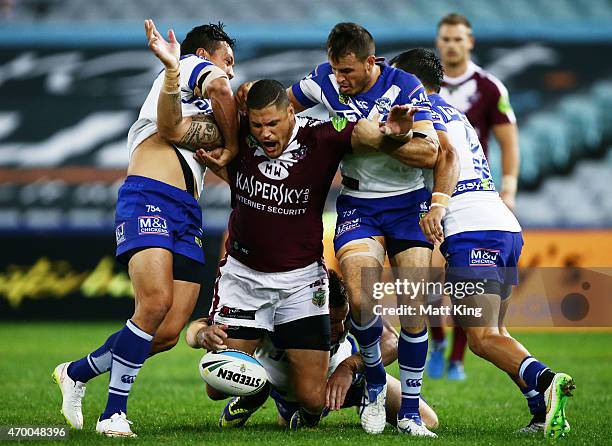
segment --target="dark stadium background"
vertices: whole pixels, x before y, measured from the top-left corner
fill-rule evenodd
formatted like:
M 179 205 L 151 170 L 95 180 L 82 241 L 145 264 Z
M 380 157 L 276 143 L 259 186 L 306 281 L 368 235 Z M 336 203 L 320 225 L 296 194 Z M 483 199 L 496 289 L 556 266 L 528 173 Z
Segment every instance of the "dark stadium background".
M 506 84 L 519 124 L 522 159 L 517 214 L 525 230 L 524 266 L 612 267 L 612 66 L 608 58 L 612 51 L 612 7 L 607 0 L 511 1 L 403 1 L 351 2 L 350 12 L 343 9 L 348 2 L 328 1 L 156 1 L 1 0 L 0 13 L 0 319 L 23 320 L 125 320 L 132 312 L 131 290 L 126 273 L 113 261 L 114 244 L 113 217 L 115 199 L 127 165 L 126 134 L 161 65 L 147 48 L 141 20 L 152 17 L 162 31 L 173 25 L 181 39 L 191 27 L 208 22 L 225 21 L 228 33 L 237 39 L 234 87 L 248 79 L 272 77 L 289 86 L 325 59 L 324 43 L 329 29 L 338 21 L 354 20 L 368 27 L 377 41 L 377 54 L 390 57 L 407 48 L 421 46 L 432 47 L 437 19 L 454 10 L 471 18 L 476 38 L 475 61 L 498 76 Z M 224 229 L 229 211 L 229 190 L 209 175 L 202 200 L 205 225 L 206 276 L 197 313 L 207 311 Z M 499 181 L 500 154 L 493 143 L 490 162 Z M 332 212 L 338 181 L 328 200 L 328 211 Z

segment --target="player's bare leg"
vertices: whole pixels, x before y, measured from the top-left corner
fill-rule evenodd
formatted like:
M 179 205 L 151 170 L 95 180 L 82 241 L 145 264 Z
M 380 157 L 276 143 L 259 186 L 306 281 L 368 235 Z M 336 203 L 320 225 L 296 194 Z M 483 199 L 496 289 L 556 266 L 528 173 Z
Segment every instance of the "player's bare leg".
M 291 366 L 291 379 L 295 395 L 300 407 L 300 409 L 293 416 L 290 422 L 290 428 L 293 430 L 303 427 L 315 427 L 320 421 L 325 404 L 327 374 L 329 363 L 329 352 L 321 350 L 295 349 L 287 349 L 286 354 Z
M 354 240 L 341 247 L 336 254 L 340 264 L 350 302 L 352 325 L 352 331 L 359 345 L 365 365 L 366 386 L 365 386 L 360 416 L 362 425 L 366 432 L 376 434 L 380 433 L 384 430 L 385 422 L 386 374 L 381 356 L 380 341 L 383 327 L 381 318 L 373 314 L 374 301 L 372 294 L 374 283 L 380 281 L 384 259 L 384 238 L 380 236 L 375 236 L 370 238 Z
M 436 437 L 436 435 L 428 430 L 421 420 L 419 412 L 419 404 L 423 373 L 427 356 L 428 337 L 425 317 L 418 312 L 413 316 L 400 316 L 401 330 L 398 349 L 398 361 L 400 370 L 401 396 L 401 404 L 397 417 L 397 429 L 401 432 L 416 436 Z M 396 267 L 396 279 L 405 280 L 417 283 L 422 281 L 426 284 L 429 280 L 429 266 L 431 262 L 431 250 L 423 247 L 413 247 L 400 252 L 391 259 L 391 265 Z M 398 299 L 398 305 L 406 305 L 418 309 L 425 301 L 425 295 L 411 295 L 399 294 Z

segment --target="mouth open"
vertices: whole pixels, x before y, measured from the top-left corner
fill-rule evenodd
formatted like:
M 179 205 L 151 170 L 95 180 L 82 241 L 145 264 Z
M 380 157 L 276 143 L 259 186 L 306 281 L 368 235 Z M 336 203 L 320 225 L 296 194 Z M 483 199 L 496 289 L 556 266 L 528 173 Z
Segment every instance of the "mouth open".
M 273 141 L 263 141 L 262 144 L 264 148 L 267 152 L 272 152 L 276 149 L 277 145 L 277 142 Z

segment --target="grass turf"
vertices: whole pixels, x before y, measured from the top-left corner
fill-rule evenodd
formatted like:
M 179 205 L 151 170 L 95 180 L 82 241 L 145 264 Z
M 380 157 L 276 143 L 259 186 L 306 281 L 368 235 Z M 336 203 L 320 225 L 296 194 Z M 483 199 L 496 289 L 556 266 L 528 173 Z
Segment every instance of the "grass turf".
M 208 401 L 196 366 L 202 352 L 190 349 L 181 341 L 175 349 L 150 359 L 140 373 L 131 395 L 129 406 L 129 418 L 135 422 L 133 428 L 139 436 L 137 440 L 103 438 L 95 434 L 95 422 L 105 403 L 108 377 L 95 378 L 88 385 L 83 407 L 85 426 L 83 431 L 71 431 L 68 442 L 81 445 L 118 443 L 255 445 L 262 444 L 305 444 L 336 445 L 340 442 L 356 444 L 362 441 L 372 444 L 396 444 L 428 442 L 427 439 L 405 439 L 388 426 L 383 435 L 371 437 L 362 431 L 355 410 L 335 412 L 325 419 L 317 430 L 289 433 L 277 427 L 275 406 L 271 399 L 253 416 L 243 429 L 219 432 L 217 425 L 218 416 L 225 403 Z M 98 323 L 3 323 L 0 327 L 0 394 L 2 398 L 0 426 L 65 425 L 59 411 L 61 403 L 59 390 L 51 380 L 51 372 L 58 363 L 80 357 L 102 343 L 109 333 L 120 328 L 120 324 Z M 424 396 L 439 414 L 440 426 L 436 431 L 444 444 L 537 444 L 546 441 L 540 436 L 517 436 L 513 432 L 529 420 L 526 402 L 507 376 L 469 352 L 465 363 L 468 380 L 461 383 L 424 379 Z M 566 410 L 573 430 L 563 444 L 603 444 L 612 442 L 612 426 L 609 421 L 612 404 L 612 333 L 521 333 L 516 336 L 535 356 L 555 369 L 566 371 L 574 377 L 578 387 Z M 391 374 L 398 376 L 397 363 L 388 368 Z

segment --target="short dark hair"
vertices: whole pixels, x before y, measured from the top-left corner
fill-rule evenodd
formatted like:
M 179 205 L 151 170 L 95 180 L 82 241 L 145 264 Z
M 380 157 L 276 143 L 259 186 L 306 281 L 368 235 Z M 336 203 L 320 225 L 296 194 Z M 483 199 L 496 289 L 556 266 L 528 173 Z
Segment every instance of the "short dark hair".
M 289 107 L 289 99 L 287 95 L 285 87 L 278 81 L 270 79 L 262 79 L 264 80 L 259 80 L 253 84 L 248 93 L 246 102 L 248 110 L 260 110 L 274 104 L 278 110 Z
M 335 270 L 328 270 L 329 280 L 329 306 L 332 308 L 339 308 L 343 307 L 348 304 L 348 297 L 346 289 L 344 283 L 342 279 Z
M 221 42 L 226 42 L 233 50 L 235 43 L 235 39 L 231 39 L 224 30 L 224 25 L 221 21 L 216 24 L 210 24 L 198 26 L 189 31 L 181 44 L 181 55 L 191 54 L 195 54 L 198 48 L 204 48 L 211 56 L 219 47 Z
M 393 66 L 416 76 L 421 82 L 426 89 L 438 92 L 440 91 L 442 81 L 444 73 L 443 67 L 440 60 L 433 51 L 423 48 L 417 48 L 403 52 L 392 59 L 389 63 Z
M 371 55 L 375 55 L 375 44 L 372 35 L 363 27 L 355 23 L 347 22 L 343 22 L 335 25 L 329 34 L 326 46 L 329 59 L 336 61 L 350 53 L 355 54 L 356 58 L 362 61 Z
M 445 16 L 438 22 L 437 29 L 439 30 L 442 25 L 464 25 L 471 30 L 472 27 L 468 19 L 464 16 L 460 14 L 456 13 L 450 13 Z

